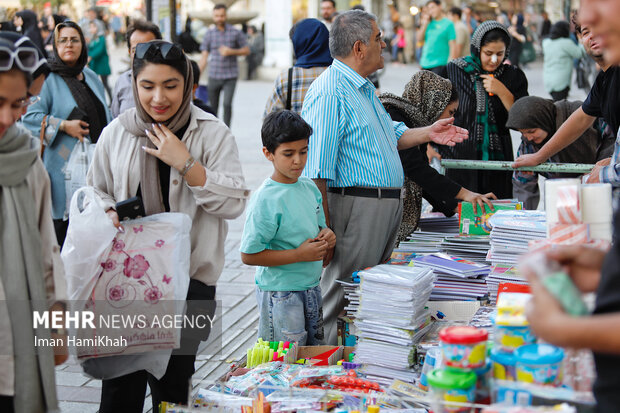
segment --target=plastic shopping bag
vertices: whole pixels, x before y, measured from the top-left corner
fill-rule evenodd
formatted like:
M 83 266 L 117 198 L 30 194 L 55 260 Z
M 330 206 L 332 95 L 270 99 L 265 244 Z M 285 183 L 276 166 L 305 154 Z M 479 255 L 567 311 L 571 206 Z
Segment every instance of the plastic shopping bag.
M 82 142 L 78 141 L 75 145 L 71 153 L 68 161 L 63 170 L 65 178 L 65 194 L 66 201 L 65 216 L 65 220 L 68 219 L 68 215 L 73 194 L 79 189 L 86 186 L 86 178 L 88 170 L 94 154 L 95 146 L 88 137 L 85 137 Z
M 165 213 L 123 222 L 124 232 L 116 234 L 112 242 L 112 248 L 98 261 L 99 272 L 85 309 L 94 313 L 96 320 L 122 319 L 122 323 L 110 326 L 98 323 L 95 329 L 83 328 L 78 330 L 77 337 L 83 339 L 103 336 L 110 340 L 118 340 L 113 345 L 97 342 L 77 347 L 77 357 L 81 362 L 89 359 L 84 370 L 92 375 L 116 376 L 143 369 L 153 372 L 163 365 L 163 375 L 168 358 L 163 359 L 167 353 L 162 351 L 180 347 L 181 328 L 179 324 L 168 322 L 183 314 L 190 280 L 189 275 L 191 246 L 190 241 L 191 220 L 187 215 L 180 213 Z M 118 361 L 126 356 L 141 355 L 133 360 L 130 366 Z
M 64 266 L 67 285 L 67 297 L 71 301 L 85 300 L 89 298 L 101 269 L 100 263 L 103 257 L 107 256 L 112 247 L 112 241 L 118 232 L 104 210 L 103 203 L 92 187 L 83 187 L 73 195 L 69 209 L 71 218 L 61 255 Z

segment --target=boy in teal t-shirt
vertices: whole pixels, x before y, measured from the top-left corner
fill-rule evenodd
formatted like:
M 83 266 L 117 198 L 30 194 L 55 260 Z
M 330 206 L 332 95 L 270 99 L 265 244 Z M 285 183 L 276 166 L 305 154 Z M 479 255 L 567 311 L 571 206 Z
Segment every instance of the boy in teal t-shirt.
M 261 132 L 265 157 L 273 163 L 274 172 L 253 195 L 248 206 L 244 230 L 240 248 L 242 260 L 245 264 L 258 266 L 255 277 L 260 315 L 258 336 L 266 341 L 292 341 L 304 345 L 318 345 L 323 343 L 324 336 L 321 292 L 319 282 L 325 258 L 329 250 L 334 248 L 336 240 L 335 234 L 326 226 L 321 193 L 311 179 L 300 177 L 307 160 L 308 144 L 312 129 L 299 115 L 287 110 L 269 114 L 265 119 Z

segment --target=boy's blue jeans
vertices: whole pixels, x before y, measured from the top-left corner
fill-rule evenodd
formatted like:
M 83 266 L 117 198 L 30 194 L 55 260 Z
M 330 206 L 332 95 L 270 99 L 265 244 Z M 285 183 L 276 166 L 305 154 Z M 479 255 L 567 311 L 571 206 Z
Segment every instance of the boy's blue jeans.
M 308 290 L 300 291 L 264 291 L 257 287 L 256 292 L 260 315 L 258 337 L 268 341 L 287 341 L 296 342 L 300 345 L 322 345 L 324 341 L 324 332 L 321 290 L 319 285 Z

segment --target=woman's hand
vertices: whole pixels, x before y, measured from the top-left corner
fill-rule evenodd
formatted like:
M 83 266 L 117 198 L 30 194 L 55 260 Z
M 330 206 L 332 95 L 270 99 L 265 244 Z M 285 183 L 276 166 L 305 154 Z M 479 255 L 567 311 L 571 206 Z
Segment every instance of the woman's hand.
M 431 141 L 441 145 L 454 146 L 468 138 L 468 130 L 453 125 L 454 117 L 445 119 L 441 119 L 432 124 L 430 128 L 429 137 Z
M 477 208 L 480 207 L 482 212 L 484 211 L 484 207 L 485 203 L 493 212 L 494 208 L 491 199 L 497 199 L 497 196 L 491 192 L 483 195 L 469 190 L 463 187 L 462 187 L 458 194 L 457 194 L 456 198 L 466 202 L 470 202 L 472 204 L 474 212 L 477 214 Z
M 434 148 L 431 144 L 427 144 L 427 150 L 426 152 L 429 163 L 430 164 L 434 158 L 438 159 L 440 162 L 442 158 L 441 156 Z
M 546 159 L 541 159 L 538 151 L 537 153 L 529 154 L 522 155 L 517 158 L 511 166 L 514 168 L 528 167 L 532 166 L 536 166 L 546 161 Z
M 168 165 L 180 172 L 184 169 L 186 161 L 191 157 L 191 155 L 184 143 L 180 141 L 176 135 L 169 130 L 166 126 L 159 124 L 153 124 L 152 130 L 146 130 L 146 135 L 156 147 L 157 149 L 142 147 L 147 153 L 156 157 Z
M 62 125 L 61 131 L 77 139 L 81 142 L 83 142 L 84 137 L 89 135 L 89 124 L 85 121 L 75 119 L 77 120 L 66 120 L 62 121 L 61 125 Z
M 485 89 L 488 93 L 497 95 L 501 97 L 501 95 L 507 93 L 511 93 L 505 86 L 502 82 L 493 76 L 488 74 L 484 74 L 479 76 L 483 79 L 483 85 Z
M 119 231 L 120 232 L 124 232 L 124 228 L 121 224 L 117 213 L 114 209 L 110 208 L 110 209 L 106 211 L 106 213 L 113 224 Z

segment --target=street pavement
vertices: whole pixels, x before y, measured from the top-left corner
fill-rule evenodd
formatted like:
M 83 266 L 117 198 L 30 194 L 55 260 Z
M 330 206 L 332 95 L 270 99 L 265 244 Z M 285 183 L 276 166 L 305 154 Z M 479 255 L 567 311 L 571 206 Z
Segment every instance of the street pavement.
M 238 250 L 245 218 L 244 214 L 238 218 L 229 222 L 229 234 L 225 245 L 226 257 L 225 267 L 217 285 L 217 299 L 221 304 L 222 333 L 213 333 L 207 345 L 202 346 L 197 357 L 193 385 L 193 391 L 212 382 L 227 372 L 231 363 L 240 359 L 256 339 L 258 312 L 254 293 L 253 268 L 241 263 Z M 237 85 L 233 106 L 231 131 L 236 138 L 247 187 L 253 191 L 271 174 L 272 166 L 263 156 L 260 132 L 264 107 L 272 89 L 273 81 L 262 80 L 246 81 L 240 80 Z M 83 413 L 97 412 L 100 398 L 101 381 L 88 378 L 82 374 L 82 369 L 75 360 L 71 359 L 56 369 L 58 395 L 62 412 Z M 407 81 L 420 68 L 416 65 L 405 65 L 388 63 L 380 78 L 381 92 L 390 92 L 400 95 Z M 542 75 L 542 61 L 538 60 L 525 70 L 529 83 L 529 94 L 550 98 L 543 88 Z M 114 85 L 115 78 L 128 67 L 127 48 L 110 46 L 109 51 L 113 74 L 109 84 Z M 587 94 L 573 86 L 568 100 L 584 99 Z M 144 412 L 152 412 L 151 400 L 147 390 Z M 518 138 L 515 134 L 513 138 L 515 150 L 518 145 Z

